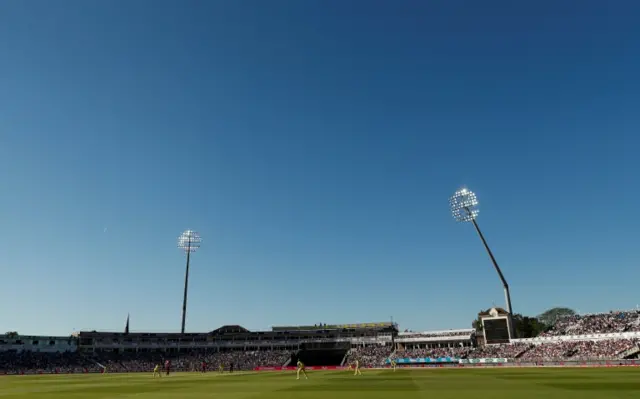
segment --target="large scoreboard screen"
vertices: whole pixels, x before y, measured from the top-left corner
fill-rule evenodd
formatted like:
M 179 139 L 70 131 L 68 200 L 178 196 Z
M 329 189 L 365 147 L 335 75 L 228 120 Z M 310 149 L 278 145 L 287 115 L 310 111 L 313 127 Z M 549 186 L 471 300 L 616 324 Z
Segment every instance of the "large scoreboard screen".
M 486 344 L 490 344 L 509 343 L 509 334 L 508 321 L 507 317 L 499 317 L 501 318 L 483 319 L 483 325 L 486 342 Z

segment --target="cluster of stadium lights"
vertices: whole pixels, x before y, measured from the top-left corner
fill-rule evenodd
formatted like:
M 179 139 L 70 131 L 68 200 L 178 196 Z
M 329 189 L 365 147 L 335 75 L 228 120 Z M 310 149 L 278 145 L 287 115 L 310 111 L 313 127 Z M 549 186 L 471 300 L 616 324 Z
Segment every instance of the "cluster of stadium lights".
M 479 213 L 477 196 L 474 193 L 466 188 L 462 188 L 454 193 L 454 195 L 449 199 L 452 215 L 456 221 L 463 222 L 469 222 L 476 219 Z
M 186 230 L 179 236 L 178 241 L 178 247 L 182 249 L 186 252 L 194 252 L 200 248 L 201 240 L 199 233 L 192 230 Z

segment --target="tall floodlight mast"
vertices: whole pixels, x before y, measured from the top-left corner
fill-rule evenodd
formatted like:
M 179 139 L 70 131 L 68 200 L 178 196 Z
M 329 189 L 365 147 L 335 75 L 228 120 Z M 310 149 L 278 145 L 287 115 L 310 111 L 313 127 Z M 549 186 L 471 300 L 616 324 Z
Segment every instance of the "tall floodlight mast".
M 509 320 L 510 336 L 513 334 L 512 309 L 509 286 L 495 258 L 482 233 L 476 220 L 479 213 L 477 196 L 472 191 L 466 188 L 462 188 L 455 192 L 450 199 L 450 205 L 453 217 L 459 222 L 471 222 L 479 236 L 487 252 L 502 283 L 504 290 L 506 305 L 506 309 L 509 314 Z
M 190 230 L 186 230 L 178 237 L 178 247 L 184 250 L 186 254 L 186 267 L 184 287 L 184 292 L 182 314 L 181 333 L 185 333 L 186 310 L 187 306 L 188 285 L 190 261 L 190 254 L 200 248 L 201 240 L 200 236 L 197 232 Z

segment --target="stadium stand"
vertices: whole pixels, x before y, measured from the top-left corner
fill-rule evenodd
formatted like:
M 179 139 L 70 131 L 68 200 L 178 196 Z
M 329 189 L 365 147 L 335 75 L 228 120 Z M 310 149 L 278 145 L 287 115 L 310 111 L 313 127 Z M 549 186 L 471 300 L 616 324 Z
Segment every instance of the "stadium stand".
M 592 341 L 591 340 L 577 341 L 579 340 L 568 341 L 548 342 L 536 345 L 521 354 L 520 359 L 525 360 L 545 361 L 554 360 L 569 360 L 576 359 L 581 360 L 604 359 L 621 359 L 631 349 L 637 347 L 638 341 L 629 339 L 608 339 Z
M 250 351 L 217 352 L 197 351 L 187 354 L 172 355 L 156 353 L 132 353 L 117 355 L 104 353 L 94 357 L 94 361 L 105 366 L 109 372 L 132 372 L 149 371 L 157 364 L 162 365 L 165 360 L 171 360 L 172 369 L 176 371 L 201 371 L 202 362 L 207 363 L 207 370 L 215 371 L 221 365 L 228 371 L 232 364 L 235 370 L 252 370 L 258 367 L 276 367 L 283 366 L 292 354 L 286 351 L 267 351 Z
M 467 358 L 501 358 L 516 359 L 523 353 L 527 351 L 531 348 L 531 344 L 523 343 L 511 343 L 509 344 L 504 344 L 490 345 L 474 348 L 467 354 Z
M 70 373 L 97 372 L 101 369 L 94 363 L 84 358 L 77 352 L 36 352 L 29 350 L 19 352 L 13 351 L 6 351 L 0 352 L 0 374 L 17 374 L 22 373 L 26 374 L 49 373 Z
M 588 334 L 611 333 L 636 332 L 640 331 L 640 310 L 633 310 L 631 311 L 614 311 L 606 313 L 585 315 L 576 315 L 565 318 L 557 322 L 551 330 L 542 334 L 542 336 L 584 335 Z
M 392 354 L 393 349 L 389 346 L 371 345 L 373 346 L 359 347 L 351 349 L 348 354 L 346 359 L 345 364 L 350 364 L 354 363 L 356 359 L 359 360 L 361 367 L 385 367 L 385 362 Z
M 83 332 L 71 337 L 49 337 L 0 335 L 0 374 L 67 373 L 102 372 L 106 366 L 107 372 L 149 372 L 157 364 L 170 360 L 174 371 L 201 371 L 202 362 L 206 362 L 209 370 L 217 370 L 221 364 L 228 371 L 233 364 L 234 370 L 250 370 L 262 367 L 277 368 L 292 365 L 299 359 L 309 366 L 340 366 L 359 360 L 362 367 L 385 367 L 391 358 L 405 361 L 410 365 L 424 363 L 453 365 L 457 362 L 491 359 L 507 359 L 511 362 L 536 362 L 551 361 L 637 359 L 640 353 L 640 312 L 634 310 L 571 317 L 560 320 L 547 332 L 535 338 L 512 339 L 511 343 L 477 346 L 474 329 L 417 332 L 398 332 L 397 325 L 390 323 L 376 323 L 287 327 L 275 327 L 270 331 L 251 332 L 239 326 L 224 326 L 211 332 L 198 334 Z
M 345 324 L 337 325 L 320 324 L 313 326 L 275 327 L 270 331 L 252 332 L 238 325 L 224 326 L 208 333 L 128 333 L 100 332 L 94 331 L 80 332 L 76 337 L 51 337 L 51 345 L 43 346 L 41 341 L 45 338 L 0 336 L 0 373 L 97 372 L 105 369 L 109 372 L 123 372 L 150 371 L 157 364 L 163 364 L 166 359 L 171 361 L 172 369 L 178 371 L 201 370 L 202 361 L 206 363 L 210 370 L 217 370 L 221 364 L 228 370 L 232 367 L 236 370 L 250 370 L 259 367 L 282 367 L 288 364 L 294 364 L 299 357 L 309 366 L 324 365 L 338 366 L 343 362 L 350 349 L 355 346 L 386 345 L 390 348 L 393 338 L 397 333 L 397 325 L 386 323 Z M 41 349 L 49 352 L 40 353 Z

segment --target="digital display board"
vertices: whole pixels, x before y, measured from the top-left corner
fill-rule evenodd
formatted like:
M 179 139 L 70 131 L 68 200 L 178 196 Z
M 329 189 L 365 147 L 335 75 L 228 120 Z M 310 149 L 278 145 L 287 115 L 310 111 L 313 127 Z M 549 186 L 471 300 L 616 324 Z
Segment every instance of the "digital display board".
M 508 321 L 507 317 L 500 317 L 502 318 L 484 319 L 483 324 L 484 332 L 486 340 L 486 344 L 490 344 L 509 343 L 509 336 Z

